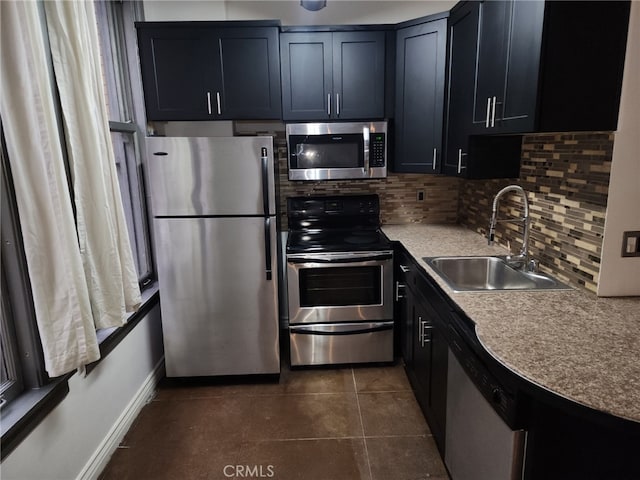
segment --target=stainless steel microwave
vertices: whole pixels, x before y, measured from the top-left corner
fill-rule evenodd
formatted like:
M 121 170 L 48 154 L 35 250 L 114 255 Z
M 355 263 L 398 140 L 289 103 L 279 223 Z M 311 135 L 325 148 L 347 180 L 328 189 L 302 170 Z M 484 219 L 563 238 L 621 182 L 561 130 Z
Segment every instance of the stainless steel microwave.
M 290 180 L 327 180 L 383 178 L 387 176 L 387 121 L 375 122 L 303 123 L 286 124 L 286 133 L 288 152 L 288 175 Z

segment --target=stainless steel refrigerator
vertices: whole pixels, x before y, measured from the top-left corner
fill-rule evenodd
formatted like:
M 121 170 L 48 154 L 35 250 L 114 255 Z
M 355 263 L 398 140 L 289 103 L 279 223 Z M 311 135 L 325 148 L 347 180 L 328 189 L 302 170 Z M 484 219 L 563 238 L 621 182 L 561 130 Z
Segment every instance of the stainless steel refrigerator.
M 254 137 L 150 137 L 146 138 L 148 167 L 159 281 L 166 368 L 167 377 L 261 374 L 274 374 L 280 371 L 279 351 L 276 216 L 272 137 Z

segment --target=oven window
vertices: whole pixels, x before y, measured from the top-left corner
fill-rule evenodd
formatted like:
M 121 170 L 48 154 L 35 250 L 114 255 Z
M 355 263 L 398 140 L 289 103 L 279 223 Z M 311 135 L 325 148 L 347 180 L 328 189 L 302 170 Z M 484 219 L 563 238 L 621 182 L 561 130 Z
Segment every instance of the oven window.
M 378 305 L 382 304 L 381 266 L 368 266 L 364 267 L 337 267 L 307 268 L 299 270 L 300 307 L 330 306 Z

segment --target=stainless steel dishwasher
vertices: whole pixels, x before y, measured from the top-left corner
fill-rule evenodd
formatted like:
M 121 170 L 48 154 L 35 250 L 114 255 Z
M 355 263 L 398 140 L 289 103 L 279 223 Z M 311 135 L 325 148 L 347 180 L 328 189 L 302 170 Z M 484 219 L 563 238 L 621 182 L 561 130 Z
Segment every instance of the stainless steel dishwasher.
M 451 339 L 448 360 L 447 399 L 445 446 L 445 463 L 453 480 L 514 480 L 522 478 L 523 472 L 526 431 L 515 427 L 517 415 L 517 399 L 515 394 L 491 373 L 474 351 L 473 342 L 478 343 L 474 332 L 468 332 L 469 327 L 454 319 L 450 325 L 449 335 Z

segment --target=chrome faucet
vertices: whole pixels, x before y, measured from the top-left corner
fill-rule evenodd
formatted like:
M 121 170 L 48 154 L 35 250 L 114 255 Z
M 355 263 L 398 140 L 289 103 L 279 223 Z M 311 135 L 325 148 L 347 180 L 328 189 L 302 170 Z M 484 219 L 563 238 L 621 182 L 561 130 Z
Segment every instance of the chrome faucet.
M 488 235 L 488 244 L 492 245 L 494 241 L 496 223 L 507 222 L 521 223 L 523 226 L 523 238 L 522 247 L 519 254 L 515 256 L 509 255 L 506 259 L 511 266 L 518 266 L 522 269 L 536 270 L 537 266 L 535 261 L 529 261 L 529 226 L 530 222 L 529 215 L 529 207 L 527 195 L 523 188 L 518 185 L 509 185 L 500 190 L 494 197 Z M 508 192 L 517 192 L 522 196 L 524 209 L 522 218 L 512 218 L 498 219 L 498 203 L 502 196 Z

